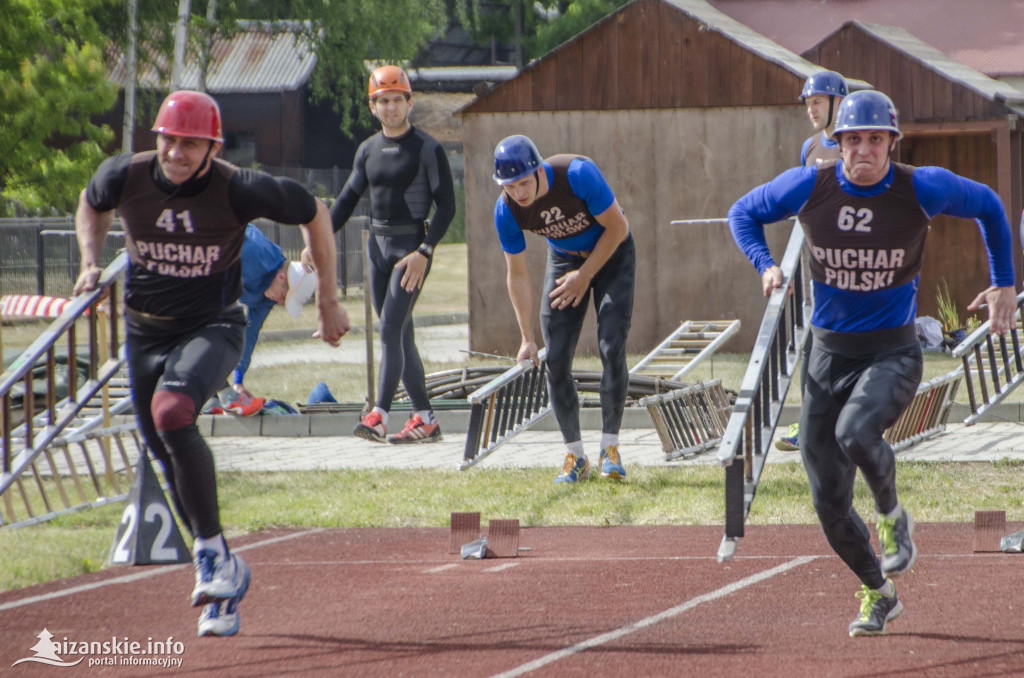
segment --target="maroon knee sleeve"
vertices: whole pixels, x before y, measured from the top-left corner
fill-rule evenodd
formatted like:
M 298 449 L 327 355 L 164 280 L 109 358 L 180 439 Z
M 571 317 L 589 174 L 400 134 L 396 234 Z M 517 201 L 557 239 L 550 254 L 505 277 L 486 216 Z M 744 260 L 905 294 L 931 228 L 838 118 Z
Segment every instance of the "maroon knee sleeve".
M 192 398 L 182 393 L 163 390 L 156 390 L 151 403 L 151 411 L 156 429 L 160 431 L 170 431 L 186 427 L 195 423 L 197 417 L 195 404 Z

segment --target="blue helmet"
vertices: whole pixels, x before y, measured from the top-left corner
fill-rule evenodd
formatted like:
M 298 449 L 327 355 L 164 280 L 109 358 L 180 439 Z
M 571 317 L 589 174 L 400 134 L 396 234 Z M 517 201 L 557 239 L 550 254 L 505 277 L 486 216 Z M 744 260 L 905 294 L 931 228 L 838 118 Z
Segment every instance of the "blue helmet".
M 896 107 L 890 98 L 883 93 L 876 90 L 863 90 L 852 93 L 841 102 L 837 115 L 833 134 L 837 135 L 845 131 L 874 130 L 885 130 L 895 133 L 898 139 L 903 136 L 899 129 Z
M 804 103 L 807 97 L 818 95 L 824 95 L 846 97 L 848 93 L 848 87 L 845 78 L 837 72 L 825 70 L 816 73 L 807 78 L 800 96 L 800 102 Z
M 542 159 L 534 143 L 528 137 L 521 135 L 512 135 L 499 142 L 494 151 L 494 157 L 495 169 L 493 179 L 500 185 L 509 184 L 535 172 L 541 167 Z

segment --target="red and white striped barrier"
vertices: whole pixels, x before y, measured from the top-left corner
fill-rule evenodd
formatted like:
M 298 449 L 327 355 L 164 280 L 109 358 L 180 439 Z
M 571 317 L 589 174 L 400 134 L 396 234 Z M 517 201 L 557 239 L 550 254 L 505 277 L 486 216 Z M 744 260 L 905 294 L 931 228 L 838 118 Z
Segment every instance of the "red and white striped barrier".
M 0 298 L 0 317 L 34 317 L 57 318 L 72 300 L 41 295 L 5 295 Z

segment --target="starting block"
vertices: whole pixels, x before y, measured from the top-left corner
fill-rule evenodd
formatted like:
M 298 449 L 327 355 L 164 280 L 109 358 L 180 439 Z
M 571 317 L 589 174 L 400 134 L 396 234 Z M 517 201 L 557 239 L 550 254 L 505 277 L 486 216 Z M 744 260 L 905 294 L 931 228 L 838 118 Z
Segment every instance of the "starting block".
M 477 540 L 481 537 L 479 512 L 452 512 L 450 520 L 450 537 L 449 554 L 456 554 L 460 553 L 463 545 Z
M 1005 511 L 998 510 L 994 511 L 975 511 L 974 552 L 1001 552 L 1001 544 L 1006 524 L 1006 516 Z
M 488 557 L 517 557 L 519 549 L 519 520 L 515 519 L 489 520 L 487 539 Z
M 480 512 L 451 512 L 449 554 L 460 554 L 464 558 L 498 558 L 517 557 L 520 550 L 519 543 L 519 535 L 520 527 L 518 519 L 499 519 L 489 521 L 487 535 L 483 536 L 480 529 Z

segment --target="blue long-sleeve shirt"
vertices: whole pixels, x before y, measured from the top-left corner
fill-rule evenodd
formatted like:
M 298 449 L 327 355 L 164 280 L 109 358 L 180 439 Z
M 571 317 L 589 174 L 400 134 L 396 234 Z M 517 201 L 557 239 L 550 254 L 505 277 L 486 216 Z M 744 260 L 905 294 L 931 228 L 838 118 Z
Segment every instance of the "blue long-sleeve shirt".
M 244 241 L 241 252 L 241 261 L 243 285 L 241 300 L 248 308 L 248 319 L 242 356 L 231 376 L 231 384 L 242 384 L 263 324 L 276 303 L 264 294 L 270 286 L 278 272 L 287 260 L 280 247 L 267 238 L 256 226 L 249 224 L 246 229 Z
M 939 214 L 975 219 L 979 225 L 988 255 L 991 285 L 1005 287 L 1014 285 L 1011 232 L 1001 201 L 991 188 L 938 167 L 918 167 L 913 174 L 913 185 L 919 205 L 929 219 Z M 764 225 L 798 214 L 809 198 L 816 184 L 819 166 L 792 168 L 769 182 L 755 188 L 735 203 L 728 213 L 729 225 L 736 243 L 761 274 L 775 264 L 765 240 Z M 814 281 L 815 310 L 811 321 L 813 325 L 833 331 L 858 332 L 897 327 L 913 322 L 916 312 L 918 277 L 909 283 L 896 287 L 867 292 L 844 290 Z M 840 160 L 832 169 L 842 190 L 850 195 L 868 197 L 880 195 L 892 186 L 894 168 L 890 167 L 886 177 L 873 186 L 858 186 L 845 177 Z
M 584 157 L 577 157 L 570 162 L 567 172 L 568 181 L 573 194 L 583 201 L 591 215 L 595 216 L 604 212 L 613 204 L 615 197 L 605 178 L 594 162 Z M 510 254 L 520 253 L 527 247 L 523 227 L 518 222 L 503 197 L 499 196 L 495 206 L 494 220 L 502 250 Z M 595 218 L 593 225 L 587 230 L 566 238 L 557 239 L 547 238 L 549 246 L 558 251 L 592 251 L 605 229 Z M 554 178 L 554 172 L 550 164 L 545 161 L 542 165 L 550 187 Z

